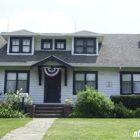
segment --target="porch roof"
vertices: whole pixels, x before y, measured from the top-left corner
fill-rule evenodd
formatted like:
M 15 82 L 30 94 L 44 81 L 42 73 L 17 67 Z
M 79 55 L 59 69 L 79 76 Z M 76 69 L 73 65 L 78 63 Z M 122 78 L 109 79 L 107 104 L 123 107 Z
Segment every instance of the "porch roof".
M 45 58 L 30 66 L 30 69 L 34 69 L 32 68 L 37 67 L 49 61 L 54 61 L 64 66 L 73 70 L 74 68 L 74 67 L 61 59 L 53 55 L 50 56 Z

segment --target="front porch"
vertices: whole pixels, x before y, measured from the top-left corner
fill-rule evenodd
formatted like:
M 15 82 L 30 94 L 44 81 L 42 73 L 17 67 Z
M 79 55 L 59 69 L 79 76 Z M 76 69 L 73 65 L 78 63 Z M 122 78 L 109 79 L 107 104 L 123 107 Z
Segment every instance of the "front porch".
M 36 63 L 30 67 L 31 71 L 30 69 L 31 76 L 30 77 L 31 79 L 29 80 L 34 82 L 30 82 L 30 96 L 32 97 L 35 104 L 43 104 L 50 103 L 54 104 L 58 103 L 65 104 L 65 99 L 70 99 L 71 101 L 73 96 L 72 92 L 73 86 L 72 76 L 73 70 L 74 68 L 70 65 L 62 60 L 54 56 L 50 56 Z M 59 71 L 55 76 L 52 74 L 54 73 L 49 70 L 56 71 L 54 70 Z M 50 71 L 50 75 L 48 74 Z

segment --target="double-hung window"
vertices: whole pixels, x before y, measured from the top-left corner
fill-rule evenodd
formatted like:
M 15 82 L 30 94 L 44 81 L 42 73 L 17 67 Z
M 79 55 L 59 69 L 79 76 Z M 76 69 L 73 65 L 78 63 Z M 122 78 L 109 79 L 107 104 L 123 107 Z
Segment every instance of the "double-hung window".
M 29 71 L 6 71 L 5 76 L 5 91 L 6 93 L 9 89 L 11 92 L 16 92 L 16 90 L 20 90 L 22 87 L 23 92 L 29 92 Z
M 87 72 L 83 71 L 75 71 L 74 73 L 73 82 L 74 84 L 73 89 L 74 87 L 73 92 L 73 94 L 75 94 L 79 92 L 80 91 L 85 90 L 85 85 L 89 86 L 90 87 L 94 87 L 92 88 L 98 89 L 98 81 L 97 72 L 93 72 L 91 71 Z
M 96 38 L 74 38 L 74 53 L 77 54 L 96 54 Z
M 123 94 L 140 94 L 140 72 L 121 72 L 120 75 L 120 93 Z
M 66 40 L 64 39 L 56 39 L 55 42 L 55 49 L 58 50 L 65 50 L 66 48 Z
M 41 49 L 52 50 L 52 39 L 43 39 L 41 43 Z
M 30 53 L 31 51 L 31 45 L 32 41 L 31 37 L 11 37 L 10 40 L 10 52 L 13 53 Z

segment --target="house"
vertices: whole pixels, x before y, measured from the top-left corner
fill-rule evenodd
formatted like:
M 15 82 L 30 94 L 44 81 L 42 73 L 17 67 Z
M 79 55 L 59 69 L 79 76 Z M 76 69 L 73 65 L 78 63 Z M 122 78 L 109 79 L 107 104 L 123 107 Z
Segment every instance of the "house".
M 2 32 L 0 38 L 0 94 L 1 92 L 0 98 L 4 98 L 4 93 L 8 90 L 15 91 L 18 89 L 23 88 L 23 92 L 28 93 L 33 98 L 34 104 L 43 104 L 47 103 L 58 104 L 56 103 L 64 104 L 66 99 L 75 100 L 75 97 L 78 91 L 84 90 L 85 85 L 91 86 L 106 94 L 107 96 L 125 94 L 123 95 L 132 94 L 140 94 L 140 34 L 100 34 L 88 31 L 82 31 L 71 33 L 35 33 L 25 30 L 20 30 L 13 32 Z

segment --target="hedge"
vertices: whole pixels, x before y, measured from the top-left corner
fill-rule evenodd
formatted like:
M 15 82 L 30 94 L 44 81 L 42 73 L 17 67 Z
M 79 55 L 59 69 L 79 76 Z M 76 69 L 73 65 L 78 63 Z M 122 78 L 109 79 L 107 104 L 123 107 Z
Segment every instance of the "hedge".
M 129 109 L 135 110 L 136 108 L 140 108 L 140 95 L 112 95 L 110 98 L 114 103 L 119 104 L 121 101 L 125 107 Z

